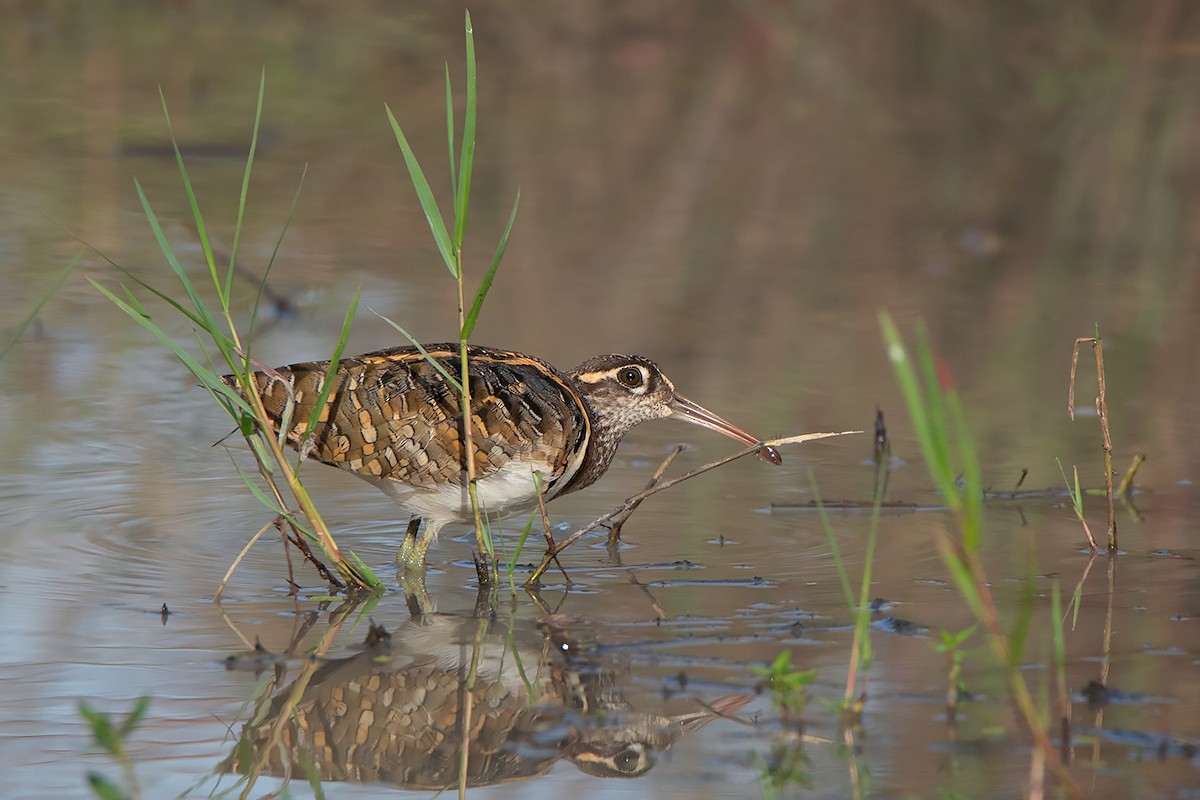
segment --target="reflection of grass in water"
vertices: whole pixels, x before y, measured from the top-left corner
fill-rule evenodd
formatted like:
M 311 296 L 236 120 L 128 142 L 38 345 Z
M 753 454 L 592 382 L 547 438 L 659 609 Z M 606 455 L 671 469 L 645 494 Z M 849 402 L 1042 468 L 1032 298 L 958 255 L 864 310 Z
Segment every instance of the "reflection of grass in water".
M 61 270 L 52 283 L 40 297 L 28 315 L 13 329 L 8 338 L 0 348 L 0 362 L 4 358 L 24 333 L 35 320 L 43 307 L 58 290 L 62 284 L 75 268 L 81 259 L 83 253 L 79 253 Z

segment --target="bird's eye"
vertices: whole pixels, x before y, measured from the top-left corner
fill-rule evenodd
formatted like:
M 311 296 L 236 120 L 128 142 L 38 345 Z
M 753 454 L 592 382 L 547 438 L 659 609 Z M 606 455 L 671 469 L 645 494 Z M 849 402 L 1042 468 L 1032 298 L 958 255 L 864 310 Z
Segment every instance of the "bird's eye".
M 617 376 L 620 383 L 628 388 L 636 388 L 641 386 L 644 381 L 643 371 L 633 365 L 620 369 Z

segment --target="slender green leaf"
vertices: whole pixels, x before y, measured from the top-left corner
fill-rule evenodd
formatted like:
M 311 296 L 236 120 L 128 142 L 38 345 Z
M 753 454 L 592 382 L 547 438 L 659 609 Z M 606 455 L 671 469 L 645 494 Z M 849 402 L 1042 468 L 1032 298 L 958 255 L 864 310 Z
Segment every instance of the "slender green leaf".
M 518 540 L 516 547 L 508 565 L 507 571 L 510 584 L 513 582 L 513 575 L 517 561 L 518 560 L 535 521 L 540 514 L 539 510 L 535 509 L 531 514 Z M 533 470 L 533 477 L 536 493 L 540 496 L 542 492 L 542 476 L 539 470 Z
M 834 535 L 833 527 L 826 509 L 814 474 L 810 467 L 808 475 L 810 488 L 826 538 L 843 593 L 846 605 L 850 612 L 854 614 L 855 608 L 854 593 L 840 548 Z
M 526 523 L 518 540 L 516 548 L 510 560 L 507 569 L 507 573 L 511 585 L 512 583 L 516 564 L 519 556 L 536 520 L 540 514 L 539 510 L 535 510 L 530 513 L 529 518 Z
M 1027 642 L 1032 621 L 1035 598 L 1035 577 L 1031 566 L 1030 572 L 1023 584 L 1020 601 L 1017 607 L 1017 614 L 1013 624 L 1013 628 L 1009 636 L 1010 662 L 1007 666 L 1014 668 L 1018 668 L 1021 662 Z
M 90 277 L 89 282 L 130 317 L 148 330 L 181 361 L 190 372 L 206 386 L 227 396 L 236 402 L 241 402 L 240 397 L 227 388 L 216 374 L 198 361 L 162 331 L 156 323 L 149 317 L 135 309 Z
M 867 544 L 864 555 L 864 561 L 857 608 L 856 627 L 858 631 L 860 646 L 859 663 L 864 670 L 869 670 L 873 660 L 873 652 L 869 629 L 871 613 L 870 594 L 875 553 L 877 547 L 879 523 L 882 507 L 884 488 L 886 484 L 883 478 L 883 471 L 887 469 L 886 464 L 881 462 L 877 468 L 879 472 L 876 482 L 876 489 L 869 521 Z
M 251 174 L 259 137 L 265 91 L 265 65 L 261 70 L 255 117 L 250 146 L 246 161 L 241 188 L 228 267 L 226 271 L 223 291 L 218 287 L 223 309 L 228 313 L 236 262 L 245 215 L 245 211 Z
M 129 316 L 148 330 L 178 358 L 212 395 L 222 397 L 243 413 L 254 414 L 246 401 L 234 390 L 224 384 L 212 369 L 202 364 L 184 350 L 158 326 L 124 284 L 122 288 L 129 298 L 128 302 L 119 298 L 89 276 L 89 282 Z
M 84 251 L 79 251 L 58 274 L 46 292 L 40 297 L 31 311 L 16 327 L 0 349 L 0 362 L 3 359 L 40 312 L 44 306 L 57 291 L 81 260 Z
M 230 339 L 217 327 L 209 328 L 208 324 L 215 324 L 211 320 L 207 321 L 192 313 L 178 302 L 163 292 L 150 285 L 132 273 L 121 270 L 133 281 L 169 305 L 199 328 L 212 339 L 232 372 L 236 363 L 233 354 L 238 345 Z M 126 289 L 127 299 L 145 316 L 150 317 L 130 290 Z
M 307 173 L 308 167 L 307 162 L 304 167 L 285 220 L 265 269 L 257 290 L 251 313 L 249 329 L 245 345 L 245 354 L 249 356 L 260 305 L 270 273 L 276 261 L 285 236 L 294 218 Z
M 232 465 L 248 488 L 255 497 L 262 505 L 274 514 L 285 516 L 289 516 L 287 512 L 279 505 L 277 499 L 262 490 L 249 474 L 242 470 L 230 452 L 229 454 Z
M 927 405 L 929 422 L 925 434 L 929 441 L 923 445 L 930 468 L 947 505 L 956 512 L 961 508 L 961 495 L 957 483 L 957 476 L 952 462 L 944 394 L 925 326 L 918 323 L 916 351 L 919 375 L 924 385 L 924 398 Z
M 382 588 L 383 584 L 373 573 L 365 562 L 352 551 L 344 551 L 345 557 L 350 566 L 350 570 L 360 584 L 374 590 Z
M 108 779 L 99 773 L 94 771 L 88 771 L 87 776 L 89 787 L 99 800 L 129 800 L 129 796 Z
M 1065 641 L 1063 629 L 1064 620 L 1062 610 L 1061 590 L 1057 578 L 1052 584 L 1051 608 L 1053 627 L 1052 635 L 1053 641 L 1055 672 L 1061 686 L 1065 665 Z
M 458 180 L 455 197 L 455 222 L 453 242 L 455 251 L 461 251 L 464 240 L 476 142 L 477 81 L 475 49 L 471 19 L 468 11 L 465 16 L 466 60 L 466 103 Z
M 1081 492 L 1078 474 L 1078 469 L 1077 465 L 1073 465 L 1073 493 L 1072 498 L 1076 513 L 1082 518 L 1083 510 L 1083 493 Z
M 291 430 L 293 417 L 295 410 L 295 399 L 292 393 L 288 391 L 283 412 L 280 416 L 275 437 L 282 450 L 285 447 L 287 442 L 288 432 Z M 298 459 L 297 464 L 297 470 L 299 467 L 299 462 L 303 459 Z
M 964 489 L 961 494 L 963 515 L 962 528 L 964 546 L 970 553 L 979 549 L 982 530 L 984 487 L 983 489 L 981 469 L 975 448 L 974 439 L 968 428 L 958 393 L 953 389 L 947 392 L 947 403 L 954 430 L 954 438 L 963 472 Z
M 149 707 L 151 702 L 151 696 L 142 696 L 138 700 L 133 708 L 119 727 L 116 734 L 123 739 L 133 732 L 141 721 Z
M 462 392 L 462 383 L 455 377 L 437 360 L 428 353 L 422 344 L 405 329 L 389 318 L 369 309 L 373 313 L 389 324 L 408 339 L 411 344 L 415 346 L 429 364 L 435 368 L 456 390 L 460 395 Z
M 518 190 L 511 213 L 496 250 L 489 268 L 481 282 L 460 333 L 460 339 L 465 340 L 469 339 L 472 334 L 486 297 L 490 289 L 499 265 L 505 252 L 518 208 L 520 199 L 520 190 Z
M 215 261 L 205 223 L 176 138 L 163 91 L 160 85 L 160 99 L 170 138 L 186 195 L 210 276 L 219 297 L 222 293 L 222 284 L 217 272 Z M 224 297 L 222 299 L 222 308 L 227 310 Z
M 275 475 L 271 465 L 275 463 L 274 458 L 267 446 L 259 436 L 254 435 L 258 427 L 257 422 L 254 422 L 254 425 L 249 432 L 244 432 L 247 441 L 257 460 L 268 475 Z
M 389 107 L 385 105 L 386 112 L 398 143 L 401 148 L 415 190 L 440 253 L 451 275 L 458 278 L 450 237 L 429 184 L 400 126 Z
M 981 596 L 969 568 L 959 555 L 949 548 L 949 544 L 939 540 L 938 544 L 940 553 L 944 562 L 949 570 L 957 588 L 977 619 L 985 619 L 986 615 Z
M 119 755 L 121 751 L 121 744 L 116 729 L 107 713 L 93 709 L 87 702 L 80 702 L 78 707 L 80 713 L 88 724 L 98 745 L 112 755 Z
M 314 435 L 318 422 L 333 388 L 333 377 L 337 371 L 340 360 L 351 331 L 353 321 L 361 294 L 361 286 L 356 291 L 347 310 L 339 336 L 332 354 L 330 363 L 323 378 L 322 386 L 313 409 L 308 418 L 303 440 L 308 440 Z
M 458 188 L 455 164 L 455 149 L 453 97 L 450 72 L 448 62 L 445 66 L 446 114 L 446 121 L 449 157 L 448 161 L 450 173 L 450 182 L 453 195 L 457 197 Z
M 310 789 L 313 793 L 315 800 L 326 800 L 326 796 L 323 790 L 321 779 L 320 769 L 311 758 L 305 757 L 303 761 L 303 766 Z
M 182 285 L 195 307 L 202 327 L 206 330 L 216 330 L 216 324 L 206 305 L 199 296 L 194 285 L 178 260 L 160 225 L 156 215 L 151 207 L 139 181 L 135 177 L 135 185 L 142 207 L 156 239 L 170 266 L 180 280 Z
M 930 423 L 920 385 L 917 380 L 915 370 L 898 332 L 890 316 L 885 312 L 881 312 L 880 319 L 888 356 L 901 389 L 918 440 L 924 450 L 925 444 L 929 439 L 928 431 Z
M 978 627 L 978 623 L 961 630 L 954 634 L 953 641 L 954 646 L 957 647 L 964 643 L 974 634 Z

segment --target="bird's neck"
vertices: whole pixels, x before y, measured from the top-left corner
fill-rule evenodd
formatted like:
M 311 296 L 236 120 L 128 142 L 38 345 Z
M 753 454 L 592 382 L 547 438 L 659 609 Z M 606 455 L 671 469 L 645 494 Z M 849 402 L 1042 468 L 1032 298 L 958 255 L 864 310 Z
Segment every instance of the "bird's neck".
M 585 488 L 600 478 L 611 465 L 621 441 L 631 426 L 623 424 L 618 420 L 611 419 L 591 401 L 585 392 L 581 391 L 579 393 L 587 412 L 590 425 L 590 436 L 579 468 L 566 486 L 555 495 L 558 496 Z

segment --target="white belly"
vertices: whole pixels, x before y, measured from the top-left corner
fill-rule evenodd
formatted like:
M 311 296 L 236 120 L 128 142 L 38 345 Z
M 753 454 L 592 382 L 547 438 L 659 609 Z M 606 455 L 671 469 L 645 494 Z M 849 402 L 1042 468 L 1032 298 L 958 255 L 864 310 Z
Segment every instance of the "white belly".
M 534 476 L 535 467 L 545 470 L 546 463 L 514 460 L 477 481 L 477 491 L 481 512 L 491 518 L 529 510 L 536 507 L 538 494 Z M 435 531 L 446 523 L 455 520 L 467 522 L 472 520 L 472 511 L 466 486 L 448 484 L 435 488 L 414 486 L 393 481 L 377 479 L 372 481 L 400 505 L 411 513 L 425 518 Z M 543 493 L 547 500 L 555 495 L 555 487 L 542 483 Z

